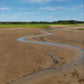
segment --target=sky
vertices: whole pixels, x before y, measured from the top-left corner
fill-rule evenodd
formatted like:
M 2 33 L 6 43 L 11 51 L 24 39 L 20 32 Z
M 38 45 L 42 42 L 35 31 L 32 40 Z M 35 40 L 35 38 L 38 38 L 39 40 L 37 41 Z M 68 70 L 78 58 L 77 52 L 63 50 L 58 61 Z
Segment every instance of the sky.
M 84 0 L 0 0 L 0 21 L 28 21 L 26 22 L 33 21 L 51 21 L 66 20 L 73 20 L 84 21 L 83 15 L 84 13 Z

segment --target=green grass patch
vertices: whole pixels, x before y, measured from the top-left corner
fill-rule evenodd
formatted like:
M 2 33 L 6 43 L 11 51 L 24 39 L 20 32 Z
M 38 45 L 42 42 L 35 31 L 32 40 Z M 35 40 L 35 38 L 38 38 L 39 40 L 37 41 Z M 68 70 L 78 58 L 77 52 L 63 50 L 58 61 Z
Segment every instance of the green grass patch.
M 80 28 L 77 30 L 84 30 L 84 28 Z
M 71 24 L 0 24 L 0 29 L 15 28 L 48 28 L 52 25 L 73 25 Z
M 6 28 L 4 29 L 9 28 L 47 28 L 51 25 L 49 24 L 0 24 L 0 29 Z

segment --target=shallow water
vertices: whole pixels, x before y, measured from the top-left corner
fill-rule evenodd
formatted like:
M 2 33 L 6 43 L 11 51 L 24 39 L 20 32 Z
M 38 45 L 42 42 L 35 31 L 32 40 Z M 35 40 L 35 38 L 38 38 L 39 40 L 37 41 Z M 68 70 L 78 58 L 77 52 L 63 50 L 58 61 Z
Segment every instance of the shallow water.
M 78 47 L 69 45 L 63 44 L 54 43 L 48 42 L 47 41 L 43 39 L 44 42 L 40 42 L 34 41 L 24 40 L 27 38 L 36 37 L 45 36 L 52 35 L 52 33 L 49 33 L 45 31 L 40 31 L 47 34 L 44 34 L 34 35 L 22 37 L 17 39 L 19 41 L 31 43 L 41 44 L 50 45 L 56 46 L 60 46 L 64 47 L 62 46 L 67 47 L 74 48 L 79 50 L 83 52 L 84 52 L 84 50 Z M 57 30 L 52 30 L 55 31 Z

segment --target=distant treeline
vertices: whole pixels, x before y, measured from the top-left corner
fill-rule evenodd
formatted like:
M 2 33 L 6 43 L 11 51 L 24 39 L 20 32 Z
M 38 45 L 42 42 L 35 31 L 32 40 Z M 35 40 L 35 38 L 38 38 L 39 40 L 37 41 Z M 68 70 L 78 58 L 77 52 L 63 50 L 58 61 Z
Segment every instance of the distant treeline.
M 57 21 L 49 22 L 42 21 L 36 22 L 38 21 L 26 22 L 0 22 L 0 24 L 84 24 L 84 21 L 80 21 L 72 20 L 61 20 Z

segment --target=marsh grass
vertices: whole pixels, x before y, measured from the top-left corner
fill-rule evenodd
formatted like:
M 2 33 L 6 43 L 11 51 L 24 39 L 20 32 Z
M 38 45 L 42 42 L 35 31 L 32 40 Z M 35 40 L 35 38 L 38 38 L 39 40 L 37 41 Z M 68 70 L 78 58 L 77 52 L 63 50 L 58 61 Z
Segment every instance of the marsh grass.
M 0 24 L 0 29 L 7 28 L 18 28 L 16 27 L 21 28 L 47 28 L 51 25 L 49 24 Z
M 64 24 L 0 24 L 0 29 L 15 28 L 48 28 L 52 25 L 66 25 Z M 69 25 L 71 24 L 66 24 Z

